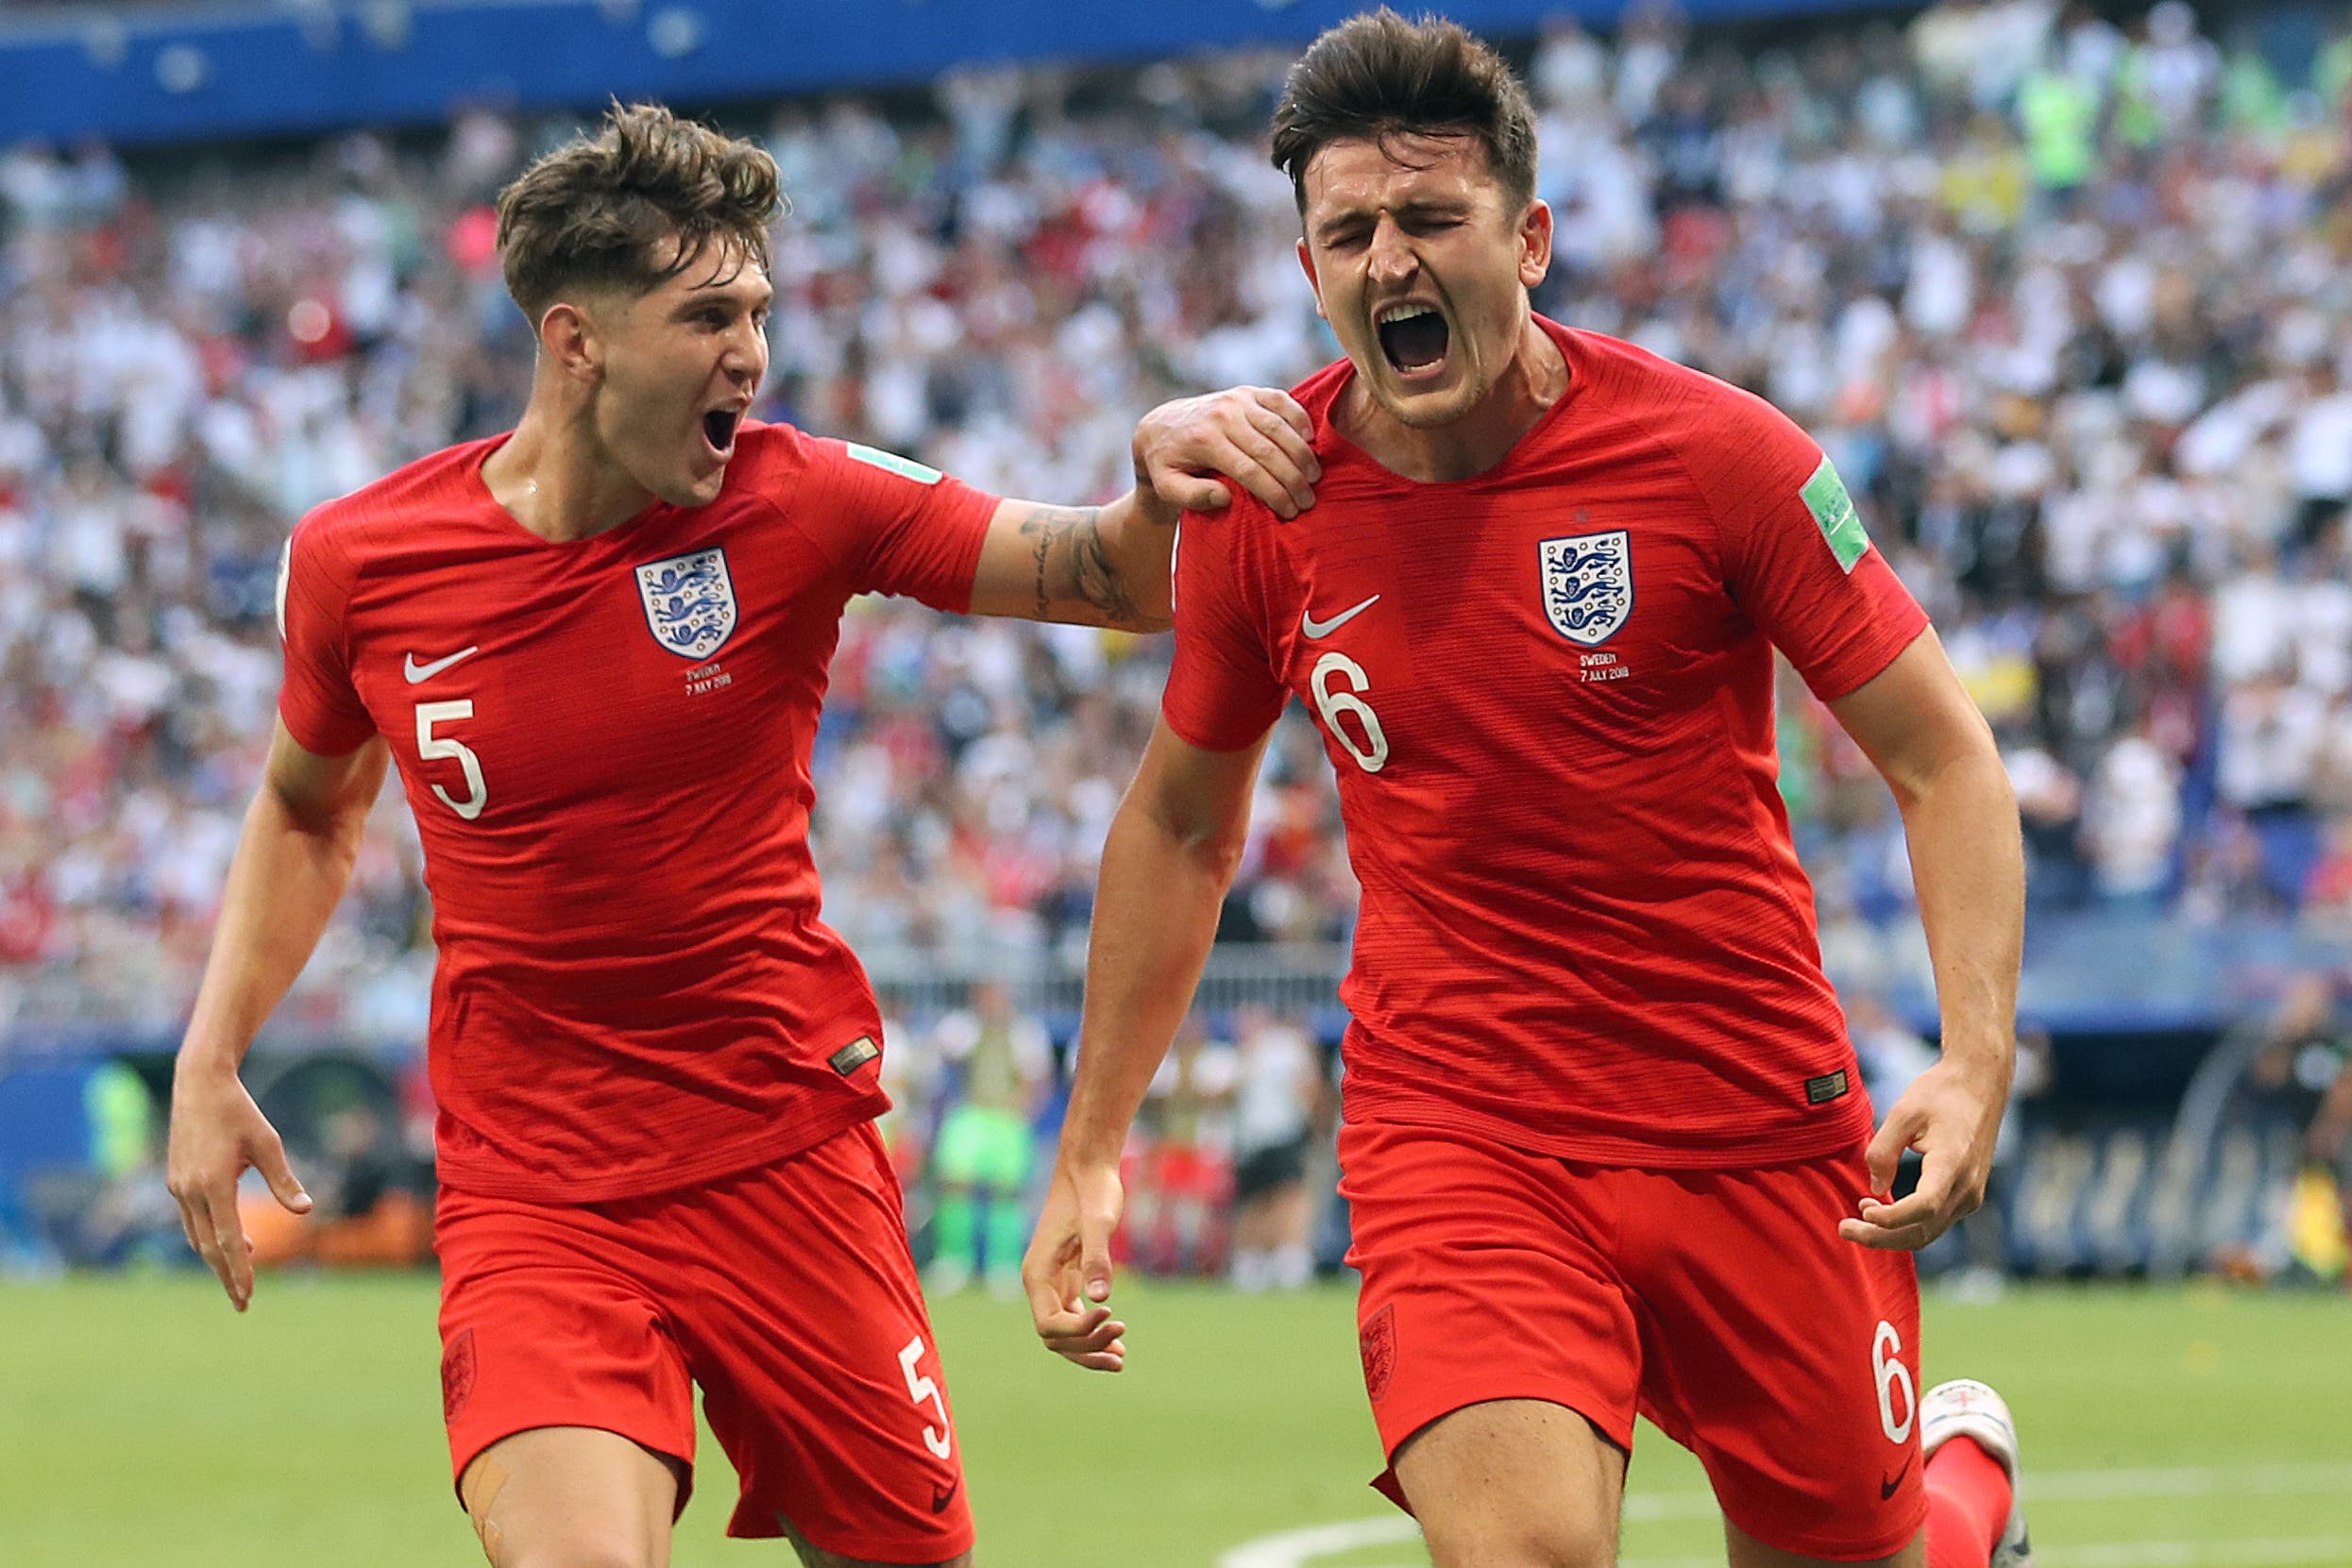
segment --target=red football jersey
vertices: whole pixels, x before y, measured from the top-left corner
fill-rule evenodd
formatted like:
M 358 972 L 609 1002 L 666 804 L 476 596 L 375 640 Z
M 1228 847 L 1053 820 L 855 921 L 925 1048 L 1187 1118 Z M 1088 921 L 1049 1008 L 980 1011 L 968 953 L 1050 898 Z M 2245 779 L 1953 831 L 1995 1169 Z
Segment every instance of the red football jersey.
M 966 610 L 993 498 L 900 459 L 773 426 L 747 424 L 718 499 L 689 511 L 660 504 L 596 537 L 557 544 L 532 534 L 494 501 L 480 472 L 499 439 L 454 447 L 312 513 L 294 531 L 280 593 L 287 655 L 279 712 L 296 742 L 321 754 L 345 754 L 379 733 L 388 740 L 422 836 L 438 947 L 429 1046 L 441 1180 L 484 1195 L 586 1202 L 653 1192 L 783 1156 L 886 1108 L 878 1079 L 879 1014 L 867 979 L 842 939 L 819 919 L 820 886 L 807 844 L 811 748 L 844 603 L 862 591 L 905 594 L 950 612 Z
M 1414 483 L 1383 468 L 1330 427 L 1330 413 L 1353 371 L 1342 361 L 1295 390 L 1316 425 L 1324 475 L 1313 509 L 1286 523 L 1244 497 L 1224 516 L 1188 522 L 1177 551 L 1176 657 L 1163 712 L 1177 734 L 1207 750 L 1239 750 L 1263 733 L 1293 692 L 1317 716 L 1339 783 L 1350 857 L 1363 892 L 1345 1000 L 1347 1118 L 1458 1127 L 1541 1152 L 1602 1163 L 1698 1168 L 1803 1157 L 1851 1146 L 1870 1119 L 1838 1005 L 1821 969 L 1813 904 L 1776 785 L 1771 649 L 1777 644 L 1824 699 L 1846 695 L 1884 669 L 1926 627 L 1925 615 L 1868 540 L 1835 473 L 1814 442 L 1761 399 L 1616 341 L 1547 323 L 1571 369 L 1568 391 L 1495 470 L 1464 482 Z

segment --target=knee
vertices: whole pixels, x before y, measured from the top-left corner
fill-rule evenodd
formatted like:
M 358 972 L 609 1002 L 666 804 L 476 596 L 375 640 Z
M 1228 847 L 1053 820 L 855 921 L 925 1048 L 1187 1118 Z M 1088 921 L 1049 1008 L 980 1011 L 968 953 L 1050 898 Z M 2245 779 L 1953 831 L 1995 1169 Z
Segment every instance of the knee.
M 1448 1540 L 1430 1540 L 1430 1548 L 1435 1568 L 1616 1568 L 1616 1543 L 1614 1537 L 1600 1528 L 1577 1523 L 1494 1520 Z
M 525 1543 L 483 1542 L 492 1568 L 655 1568 L 655 1553 L 644 1546 L 582 1537 L 573 1537 Z

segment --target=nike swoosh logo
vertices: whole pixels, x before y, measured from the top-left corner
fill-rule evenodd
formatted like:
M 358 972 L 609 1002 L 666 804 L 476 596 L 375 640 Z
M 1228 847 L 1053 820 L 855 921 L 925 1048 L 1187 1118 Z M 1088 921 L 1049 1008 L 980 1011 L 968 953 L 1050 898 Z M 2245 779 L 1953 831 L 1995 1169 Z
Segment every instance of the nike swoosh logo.
M 1882 1478 L 1880 1492 L 1882 1502 L 1890 1500 L 1909 1471 L 1913 1459 L 1907 1457 L 1903 1466 L 1899 1468 L 1892 1478 Z
M 960 1486 L 960 1479 L 942 1488 L 935 1483 L 931 1503 L 931 1510 L 935 1515 L 943 1513 L 954 1498 Z
M 1320 638 L 1336 630 L 1378 601 L 1381 595 L 1376 594 L 1326 621 L 1319 622 L 1312 617 L 1311 606 L 1302 608 L 1301 626 L 1306 637 Z
M 412 684 L 422 683 L 445 671 L 458 663 L 479 651 L 479 646 L 473 646 L 428 664 L 418 664 L 414 653 L 408 654 L 404 662 L 403 672 L 405 681 Z

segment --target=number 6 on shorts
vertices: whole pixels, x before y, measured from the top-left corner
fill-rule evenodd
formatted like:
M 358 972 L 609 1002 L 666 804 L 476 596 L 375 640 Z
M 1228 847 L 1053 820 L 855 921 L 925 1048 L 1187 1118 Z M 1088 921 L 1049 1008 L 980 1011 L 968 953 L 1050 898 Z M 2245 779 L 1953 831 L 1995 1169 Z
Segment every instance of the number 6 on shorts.
M 1883 1429 L 1889 1442 L 1899 1445 L 1904 1443 L 1911 1434 L 1917 1411 L 1916 1389 L 1909 1370 L 1901 1357 L 1902 1346 L 1898 1330 L 1887 1321 L 1879 1322 L 1873 1340 L 1872 1366 Z M 1896 1417 L 1895 1391 L 1899 1384 L 1902 1397 L 1902 1416 L 1899 1423 Z

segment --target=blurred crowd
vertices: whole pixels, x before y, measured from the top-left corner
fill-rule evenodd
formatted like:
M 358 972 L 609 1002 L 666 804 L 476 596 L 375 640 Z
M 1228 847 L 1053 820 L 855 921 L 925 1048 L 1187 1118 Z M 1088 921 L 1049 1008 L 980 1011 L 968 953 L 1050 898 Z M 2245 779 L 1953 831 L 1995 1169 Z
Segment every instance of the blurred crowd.
M 1558 258 L 1538 307 L 1570 324 L 1621 335 L 1764 394 L 1820 439 L 1998 731 L 2025 810 L 2037 906 L 2352 921 L 2352 29 L 2296 33 L 2313 14 L 2233 8 L 2218 33 L 2178 0 L 2114 15 L 2037 0 L 1948 0 L 1907 21 L 1765 33 L 1692 29 L 1668 8 L 1638 8 L 1604 36 L 1565 22 L 1513 44 L 1542 112 L 1541 194 L 1558 212 Z M 527 391 L 531 337 L 499 282 L 492 195 L 572 125 L 473 111 L 432 132 L 123 157 L 99 144 L 0 152 L 0 1022 L 99 1017 L 165 1029 L 182 1015 L 268 727 L 279 666 L 271 610 L 278 548 L 302 511 L 444 444 L 503 429 Z M 1289 385 L 1335 353 L 1294 261 L 1292 193 L 1261 151 L 1285 55 L 1244 52 L 1125 72 L 970 71 L 920 93 L 800 103 L 720 122 L 765 136 L 793 199 L 775 239 L 774 369 L 761 413 L 917 456 L 985 487 L 1067 502 L 1108 497 L 1125 484 L 1131 420 L 1163 396 L 1237 381 Z M 1079 949 L 1100 841 L 1157 705 L 1166 640 L 943 618 L 916 606 L 861 601 L 845 626 L 817 763 L 825 912 L 878 969 Z M 1820 892 L 1832 962 L 1915 929 L 1899 825 L 1867 764 L 1793 681 L 1784 699 L 1785 790 Z M 395 799 L 380 811 L 345 904 L 286 1015 L 294 1024 L 419 1038 L 430 936 L 414 835 Z M 1248 857 L 1221 930 L 1229 941 L 1341 942 L 1354 900 L 1320 744 L 1294 710 L 1266 767 Z

